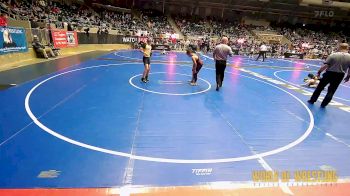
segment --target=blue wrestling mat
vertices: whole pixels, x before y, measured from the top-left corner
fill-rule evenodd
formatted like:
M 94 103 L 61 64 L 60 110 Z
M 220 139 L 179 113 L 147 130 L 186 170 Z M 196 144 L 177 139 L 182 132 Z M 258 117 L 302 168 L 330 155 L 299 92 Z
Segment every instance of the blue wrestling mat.
M 118 187 L 128 185 L 153 186 L 191 186 L 217 182 L 252 182 L 252 171 L 267 170 L 285 171 L 308 170 L 336 170 L 339 179 L 347 179 L 350 175 L 350 133 L 348 124 L 350 119 L 350 84 L 342 84 L 336 93 L 332 103 L 325 109 L 319 108 L 319 103 L 308 105 L 307 101 L 314 90 L 300 86 L 309 72 L 315 73 L 322 62 L 316 61 L 287 60 L 268 59 L 264 62 L 240 56 L 232 57 L 226 70 L 223 86 L 219 92 L 215 91 L 215 71 L 214 62 L 210 54 L 200 56 L 204 61 L 204 66 L 200 72 L 197 86 L 190 86 L 192 62 L 184 53 L 174 52 L 165 55 L 155 52 L 151 59 L 151 70 L 149 83 L 141 83 L 141 75 L 143 71 L 142 54 L 138 51 L 126 50 L 111 53 L 38 78 L 0 92 L 0 188 L 31 188 L 38 187 L 53 188 Z

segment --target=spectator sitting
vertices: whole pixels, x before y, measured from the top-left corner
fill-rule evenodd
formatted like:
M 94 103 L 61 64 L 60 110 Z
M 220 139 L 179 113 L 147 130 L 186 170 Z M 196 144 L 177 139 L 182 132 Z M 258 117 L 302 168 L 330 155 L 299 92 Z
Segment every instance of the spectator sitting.
M 74 30 L 71 23 L 68 23 L 67 27 L 67 31 L 74 31 Z
M 42 55 L 47 59 L 49 58 L 47 53 L 50 53 L 51 57 L 56 57 L 56 56 L 53 51 L 50 47 L 46 47 L 42 44 L 40 42 L 37 36 L 35 34 L 33 37 L 33 42 L 32 44 L 33 48 L 37 54 L 41 54 Z

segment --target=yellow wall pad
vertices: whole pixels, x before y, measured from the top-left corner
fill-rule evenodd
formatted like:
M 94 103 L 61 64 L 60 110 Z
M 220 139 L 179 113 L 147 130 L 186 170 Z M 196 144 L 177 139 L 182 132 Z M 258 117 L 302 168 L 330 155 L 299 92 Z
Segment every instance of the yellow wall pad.
M 49 59 L 37 58 L 35 53 L 33 49 L 29 48 L 28 52 L 22 53 L 12 53 L 4 55 L 0 55 L 0 71 L 3 71 L 28 65 L 52 60 L 53 59 Z M 116 50 L 131 49 L 130 45 L 122 44 L 84 44 L 74 48 L 64 48 L 60 50 L 60 54 L 62 55 L 56 58 L 60 58 L 92 51 L 109 51 Z

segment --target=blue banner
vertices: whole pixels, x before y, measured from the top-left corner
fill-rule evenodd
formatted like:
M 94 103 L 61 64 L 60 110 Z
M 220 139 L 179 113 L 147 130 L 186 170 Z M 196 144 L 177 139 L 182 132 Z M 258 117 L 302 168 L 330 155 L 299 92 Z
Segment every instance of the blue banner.
M 28 51 L 28 49 L 26 39 L 26 32 L 24 28 L 8 27 L 0 27 L 0 55 L 16 52 L 24 52 Z

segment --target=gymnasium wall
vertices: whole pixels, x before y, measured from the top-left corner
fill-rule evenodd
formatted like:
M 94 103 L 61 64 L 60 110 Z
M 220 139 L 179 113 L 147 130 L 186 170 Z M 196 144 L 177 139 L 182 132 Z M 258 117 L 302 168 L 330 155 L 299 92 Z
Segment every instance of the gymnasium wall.
M 42 59 L 38 59 L 33 49 L 29 48 L 28 52 L 20 53 L 12 53 L 4 55 L 0 55 L 0 71 L 11 69 L 27 65 L 45 61 L 49 61 L 50 60 Z M 109 51 L 116 50 L 131 49 L 130 45 L 126 44 L 86 44 L 82 45 L 77 46 L 79 47 L 69 48 L 65 48 L 61 49 L 61 54 L 58 58 L 66 56 L 74 55 L 93 51 Z

